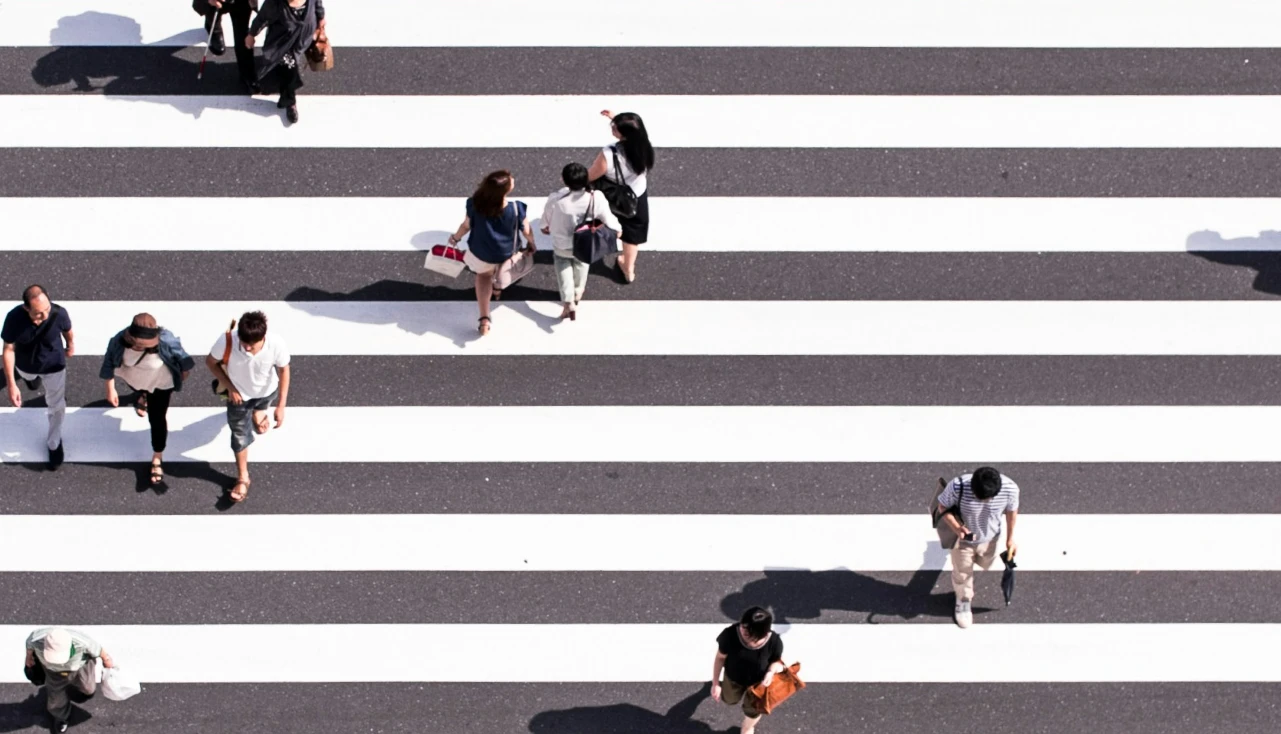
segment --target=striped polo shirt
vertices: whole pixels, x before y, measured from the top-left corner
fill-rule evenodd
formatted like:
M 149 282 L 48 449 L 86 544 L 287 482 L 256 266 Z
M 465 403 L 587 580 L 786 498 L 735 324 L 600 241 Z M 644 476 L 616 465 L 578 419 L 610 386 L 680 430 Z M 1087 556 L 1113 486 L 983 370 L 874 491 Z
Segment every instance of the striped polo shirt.
M 958 541 L 970 545 L 976 545 L 996 538 L 1000 535 L 1002 515 L 1007 512 L 1017 512 L 1019 508 L 1019 486 L 1003 474 L 1001 476 L 1001 487 L 997 495 L 986 501 L 976 498 L 971 487 L 972 472 L 953 479 L 938 497 L 939 506 L 945 508 L 956 506 L 958 493 L 961 494 L 961 513 L 964 524 L 976 536 L 974 541 Z M 964 492 L 960 491 L 963 484 Z

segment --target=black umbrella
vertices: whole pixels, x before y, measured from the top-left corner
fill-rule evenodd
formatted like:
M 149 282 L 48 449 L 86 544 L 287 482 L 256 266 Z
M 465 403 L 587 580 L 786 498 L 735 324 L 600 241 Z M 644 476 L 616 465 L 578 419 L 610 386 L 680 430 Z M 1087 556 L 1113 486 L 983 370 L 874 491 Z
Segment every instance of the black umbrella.
M 1018 566 L 1010 555 L 1008 550 L 999 555 L 1006 566 L 1002 578 L 1001 585 L 1006 605 L 1010 604 L 1014 589 L 1015 583 L 1015 570 Z

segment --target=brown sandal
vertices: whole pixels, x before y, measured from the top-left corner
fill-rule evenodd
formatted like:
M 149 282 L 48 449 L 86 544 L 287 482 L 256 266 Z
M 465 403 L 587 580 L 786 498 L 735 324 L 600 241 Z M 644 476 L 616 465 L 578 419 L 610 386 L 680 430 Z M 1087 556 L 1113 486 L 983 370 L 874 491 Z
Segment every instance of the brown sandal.
M 230 491 L 229 496 L 233 503 L 238 503 L 242 502 L 246 499 L 250 483 L 248 480 L 238 480 Z M 243 490 L 237 492 L 242 486 Z

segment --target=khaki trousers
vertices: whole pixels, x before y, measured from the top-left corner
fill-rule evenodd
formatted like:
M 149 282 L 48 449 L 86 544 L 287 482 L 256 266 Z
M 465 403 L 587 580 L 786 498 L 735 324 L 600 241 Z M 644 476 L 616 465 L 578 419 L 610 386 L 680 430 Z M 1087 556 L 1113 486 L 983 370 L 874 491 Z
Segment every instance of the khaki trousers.
M 952 581 L 957 601 L 972 601 L 974 593 L 973 586 L 975 564 L 985 570 L 989 570 L 997 556 L 999 536 L 986 542 L 975 545 L 966 545 L 959 543 L 951 550 L 952 574 Z

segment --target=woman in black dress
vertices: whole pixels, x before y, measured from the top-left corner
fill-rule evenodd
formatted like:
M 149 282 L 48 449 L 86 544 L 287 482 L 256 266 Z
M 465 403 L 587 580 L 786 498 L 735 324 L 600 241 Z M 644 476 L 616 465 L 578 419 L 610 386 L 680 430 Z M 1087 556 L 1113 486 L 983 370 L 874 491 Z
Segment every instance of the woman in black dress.
M 606 110 L 600 113 L 611 120 L 611 133 L 618 142 L 602 149 L 589 168 L 588 177 L 594 182 L 602 178 L 628 186 L 637 197 L 637 210 L 632 217 L 617 217 L 622 225 L 621 238 L 622 252 L 618 255 L 617 265 L 619 273 L 626 284 L 635 281 L 636 260 L 639 247 L 647 242 L 649 221 L 647 173 L 654 166 L 655 154 L 643 121 L 639 115 L 628 112 L 616 114 Z
M 325 14 L 323 0 L 264 0 L 263 5 L 251 24 L 245 40 L 246 47 L 252 49 L 256 43 L 256 37 L 266 26 L 268 33 L 263 49 L 263 62 L 258 75 L 261 80 L 274 73 L 279 86 L 280 97 L 277 106 L 287 111 L 287 118 L 292 124 L 299 120 L 296 98 L 296 91 L 302 87 L 301 66 L 306 62 L 304 53 L 325 28 Z
M 746 690 L 760 683 L 768 687 L 774 675 L 785 668 L 782 662 L 783 646 L 782 640 L 772 632 L 773 614 L 758 605 L 745 610 L 738 624 L 731 625 L 721 632 L 717 639 L 718 649 L 714 662 L 711 697 L 730 705 L 741 703 L 744 716 L 741 726 L 741 734 L 752 734 L 763 713 L 757 707 L 758 700 Z

